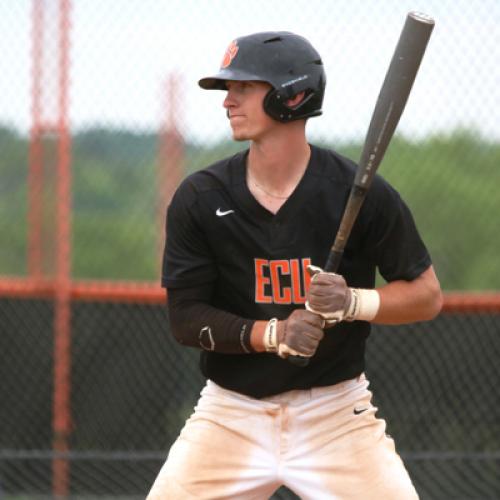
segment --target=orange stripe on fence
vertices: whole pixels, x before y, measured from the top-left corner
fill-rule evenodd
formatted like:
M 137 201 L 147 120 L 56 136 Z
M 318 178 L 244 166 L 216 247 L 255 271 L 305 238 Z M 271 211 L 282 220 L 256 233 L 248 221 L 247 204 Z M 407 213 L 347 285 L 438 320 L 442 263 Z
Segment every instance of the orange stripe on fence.
M 136 303 L 159 304 L 164 304 L 166 299 L 166 291 L 157 284 L 153 282 L 87 282 L 81 281 L 74 283 L 71 289 L 71 295 L 74 300 L 89 301 L 119 302 Z
M 465 313 L 496 312 L 500 313 L 500 292 L 449 292 L 444 294 L 444 303 L 442 312 Z
M 70 300 L 93 302 L 114 302 L 160 304 L 165 304 L 166 291 L 154 282 L 112 281 L 73 281 L 70 285 Z M 54 281 L 46 280 L 35 280 L 23 278 L 10 278 L 2 277 L 0 281 L 0 296 L 6 297 L 28 299 L 53 299 L 56 292 L 56 285 Z
M 161 304 L 165 304 L 166 292 L 156 282 L 124 281 L 92 281 L 78 280 L 72 282 L 70 286 L 70 296 L 72 300 L 92 302 L 115 302 Z M 500 292 L 446 292 L 444 296 L 443 312 L 449 313 L 472 312 L 500 312 Z M 54 281 L 46 280 L 34 280 L 29 278 L 3 277 L 0 280 L 0 296 L 13 298 L 38 299 L 54 299 L 56 286 Z

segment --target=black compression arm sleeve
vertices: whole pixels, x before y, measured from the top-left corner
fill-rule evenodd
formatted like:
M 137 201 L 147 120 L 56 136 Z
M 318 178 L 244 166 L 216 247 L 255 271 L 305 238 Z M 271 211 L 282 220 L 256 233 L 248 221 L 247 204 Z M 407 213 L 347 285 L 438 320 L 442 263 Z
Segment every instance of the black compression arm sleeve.
M 193 288 L 169 288 L 167 301 L 171 332 L 179 343 L 184 345 L 222 353 L 237 354 L 254 352 L 250 344 L 250 334 L 254 320 L 245 319 L 212 306 L 208 303 L 212 293 L 212 285 L 206 285 Z

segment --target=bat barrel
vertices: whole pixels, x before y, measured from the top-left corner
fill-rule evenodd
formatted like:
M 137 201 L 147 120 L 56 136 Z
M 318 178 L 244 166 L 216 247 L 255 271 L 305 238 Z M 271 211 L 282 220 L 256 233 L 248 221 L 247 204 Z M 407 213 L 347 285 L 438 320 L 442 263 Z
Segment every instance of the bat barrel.
M 355 181 L 356 185 L 368 188 L 370 184 L 390 141 L 402 114 L 434 26 L 434 20 L 425 14 L 410 12 L 407 17 L 377 100 L 376 104 L 368 130 Z

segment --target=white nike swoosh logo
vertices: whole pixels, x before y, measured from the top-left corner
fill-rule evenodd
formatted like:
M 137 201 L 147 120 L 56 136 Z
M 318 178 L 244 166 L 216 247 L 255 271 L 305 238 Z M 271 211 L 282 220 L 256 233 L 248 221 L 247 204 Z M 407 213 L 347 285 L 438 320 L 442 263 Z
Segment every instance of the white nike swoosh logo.
M 216 215 L 220 217 L 222 217 L 229 214 L 234 213 L 234 210 L 232 210 L 222 211 L 219 207 L 216 211 Z

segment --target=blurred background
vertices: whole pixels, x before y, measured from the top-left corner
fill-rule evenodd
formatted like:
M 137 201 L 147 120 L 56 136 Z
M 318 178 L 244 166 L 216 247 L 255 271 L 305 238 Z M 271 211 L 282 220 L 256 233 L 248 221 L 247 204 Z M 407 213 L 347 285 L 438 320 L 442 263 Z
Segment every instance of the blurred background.
M 1 77 L 0 82 L 0 477 L 0 498 L 144 498 L 204 383 L 198 372 L 196 350 L 180 349 L 170 337 L 165 312 L 165 295 L 159 286 L 165 210 L 176 186 L 185 176 L 248 145 L 232 142 L 222 103 L 224 93 L 200 90 L 197 79 L 216 72 L 228 44 L 238 36 L 264 30 L 291 30 L 308 38 L 321 54 L 328 74 L 323 116 L 308 121 L 309 140 L 358 160 L 373 107 L 406 17 L 411 9 L 434 16 L 436 25 L 403 116 L 379 171 L 402 195 L 411 208 L 447 296 L 443 312 L 435 321 L 402 327 L 376 327 L 369 341 L 367 371 L 383 416 L 423 499 L 500 499 L 500 400 L 498 360 L 500 356 L 500 262 L 498 256 L 500 199 L 497 192 L 500 181 L 500 5 L 497 0 L 297 0 L 285 4 L 274 0 L 109 0 L 0 0 Z M 281 488 L 275 498 L 295 498 L 292 492 Z

